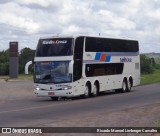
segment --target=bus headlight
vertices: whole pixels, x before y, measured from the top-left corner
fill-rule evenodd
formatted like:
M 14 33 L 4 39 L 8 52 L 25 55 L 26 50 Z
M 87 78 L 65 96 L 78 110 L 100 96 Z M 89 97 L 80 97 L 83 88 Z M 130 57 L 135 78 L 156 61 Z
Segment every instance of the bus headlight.
M 38 91 L 41 89 L 37 87 L 34 89 Z
M 68 90 L 73 88 L 70 86 L 66 86 L 60 89 L 64 90 Z
M 63 87 L 56 90 L 67 90 L 72 89 L 72 86 L 65 86 Z

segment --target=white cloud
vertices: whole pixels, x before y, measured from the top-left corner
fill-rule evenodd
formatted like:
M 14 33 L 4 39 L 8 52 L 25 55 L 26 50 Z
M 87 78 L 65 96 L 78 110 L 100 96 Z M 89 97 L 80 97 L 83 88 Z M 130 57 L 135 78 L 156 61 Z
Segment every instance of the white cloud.
M 68 31 L 71 33 L 79 33 L 81 30 L 81 28 L 77 26 L 73 25 L 71 25 L 70 27 L 69 25 Z
M 19 17 L 13 14 L 5 14 L 5 17 L 6 18 L 1 19 L 1 22 L 12 26 L 15 27 L 22 29 L 24 29 L 29 33 L 37 32 L 37 31 L 39 27 L 37 23 L 33 22 L 33 20 L 29 18 Z M 4 16 L 4 15 L 2 15 L 0 12 L 0 18 L 3 16 Z
M 160 15 L 160 1 L 156 0 L 133 0 L 135 1 L 127 0 L 99 0 L 101 1 L 93 0 L 86 0 L 84 1 L 76 0 L 17 0 L 11 1 L 7 0 L 2 0 L 0 6 L 0 28 L 2 33 L 0 35 L 4 39 L 0 38 L 0 49 L 6 49 L 6 46 L 10 40 L 19 40 L 21 48 L 27 45 L 31 48 L 36 48 L 36 44 L 39 37 L 51 34 L 68 34 L 81 33 L 85 34 L 98 35 L 99 33 L 103 36 L 122 38 L 127 38 L 136 39 L 140 41 L 140 46 L 141 52 L 150 52 L 150 50 L 157 52 L 160 52 Z
M 124 18 L 120 17 L 113 13 L 109 11 L 105 10 L 100 10 L 99 14 L 98 12 L 97 21 L 99 18 L 101 22 L 107 24 L 105 25 L 109 25 L 113 29 L 118 30 L 116 29 L 121 30 L 128 30 L 135 29 L 135 25 L 134 22 L 131 21 Z
M 155 9 L 157 10 L 154 10 L 150 12 L 147 14 L 150 19 L 153 19 L 151 20 L 155 22 L 159 21 L 160 23 L 160 9 Z
M 32 12 L 30 11 L 26 8 L 27 9 L 24 9 L 18 5 L 14 3 L 11 3 L 1 6 L 0 19 L 1 17 L 0 23 L 6 24 L 16 28 L 23 29 L 21 30 L 26 30 L 26 32 L 31 33 L 37 32 L 39 28 L 39 24 L 35 22 L 34 22 L 32 17 L 27 17 L 26 15 L 30 14 Z
M 17 3 L 29 5 L 31 4 L 35 4 L 39 5 L 43 7 L 47 7 L 52 1 L 53 0 L 16 0 Z

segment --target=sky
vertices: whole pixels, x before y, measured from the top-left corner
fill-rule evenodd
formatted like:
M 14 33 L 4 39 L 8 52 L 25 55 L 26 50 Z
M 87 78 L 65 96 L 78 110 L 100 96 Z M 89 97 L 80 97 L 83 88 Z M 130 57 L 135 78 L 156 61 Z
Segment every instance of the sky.
M 98 36 L 99 32 L 102 37 L 134 39 L 139 41 L 140 49 L 140 53 L 147 53 L 151 52 L 160 53 L 160 0 L 82 0 L 18 0 L 0 0 L 0 51 L 8 49 L 10 41 L 19 41 L 19 50 L 25 47 L 28 47 L 32 49 L 36 49 L 37 43 L 39 38 L 44 36 L 63 35 L 74 35 L 74 34 Z

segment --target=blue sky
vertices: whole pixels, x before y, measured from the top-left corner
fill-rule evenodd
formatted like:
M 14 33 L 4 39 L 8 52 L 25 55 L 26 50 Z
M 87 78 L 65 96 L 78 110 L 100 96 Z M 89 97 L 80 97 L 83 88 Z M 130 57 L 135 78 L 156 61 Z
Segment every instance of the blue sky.
M 47 36 L 55 34 L 70 34 L 68 35 L 78 34 L 93 35 L 98 36 L 99 32 L 103 37 L 125 38 L 138 40 L 140 45 L 140 53 L 153 52 L 160 52 L 160 0 L 95 0 L 55 0 L 1 0 L 0 3 L 0 44 L 0 50 L 6 50 L 9 46 L 9 41 L 19 41 L 19 48 L 21 49 L 25 47 L 28 47 L 35 50 L 39 37 Z

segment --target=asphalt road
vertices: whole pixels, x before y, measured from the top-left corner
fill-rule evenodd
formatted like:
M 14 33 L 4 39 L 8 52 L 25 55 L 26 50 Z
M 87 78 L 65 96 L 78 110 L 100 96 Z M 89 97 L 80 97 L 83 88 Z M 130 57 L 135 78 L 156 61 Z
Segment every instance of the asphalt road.
M 33 86 L 31 81 L 20 82 L 16 82 L 0 83 L 0 93 L 0 127 L 15 127 L 36 126 L 40 126 L 47 123 L 57 121 L 61 121 L 67 119 L 67 120 L 75 118 L 84 118 L 89 115 L 95 113 L 100 115 L 104 111 L 109 113 L 115 111 L 119 111 L 124 109 L 133 108 L 154 104 L 160 103 L 160 84 L 156 84 L 144 86 L 134 87 L 131 92 L 127 93 L 118 93 L 120 94 L 112 93 L 107 93 L 103 95 L 94 98 L 82 99 L 71 100 L 51 101 L 50 98 L 39 98 L 35 97 L 32 90 Z M 13 90 L 11 97 L 10 97 L 9 93 Z M 17 94 L 21 93 L 20 90 L 22 90 L 23 93 L 20 95 Z M 5 89 L 8 94 L 5 96 Z M 12 95 L 13 97 L 15 99 L 12 99 Z

